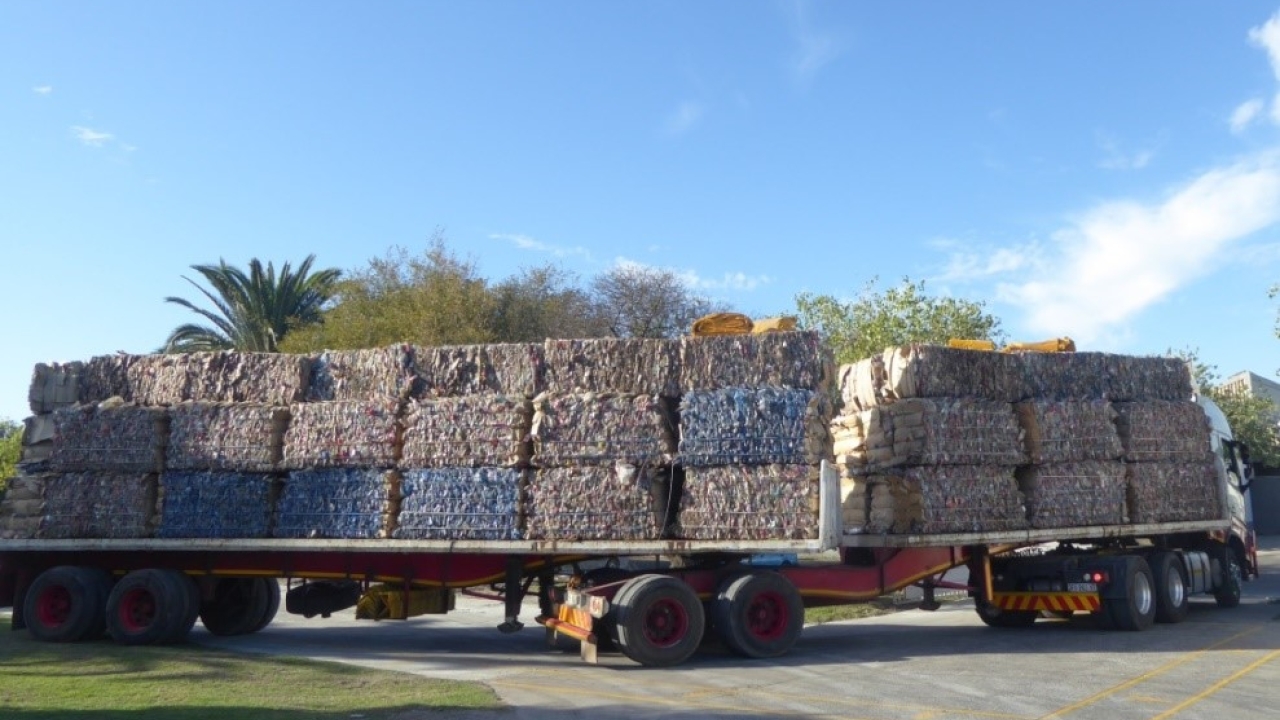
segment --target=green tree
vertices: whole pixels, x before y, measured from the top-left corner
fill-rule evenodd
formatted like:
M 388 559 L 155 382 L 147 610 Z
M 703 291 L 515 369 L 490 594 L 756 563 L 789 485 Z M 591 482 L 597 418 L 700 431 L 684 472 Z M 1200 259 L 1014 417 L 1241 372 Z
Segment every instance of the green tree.
M 8 484 L 9 479 L 15 476 L 17 471 L 17 465 L 21 455 L 22 424 L 7 420 L 0 420 L 0 496 L 2 496 Z
M 271 262 L 264 268 L 259 259 L 251 259 L 248 273 L 221 260 L 218 265 L 193 265 L 193 269 L 200 273 L 212 289 L 207 289 L 184 275 L 214 306 L 213 310 L 202 308 L 183 298 L 167 296 L 166 301 L 186 308 L 206 319 L 210 325 L 184 324 L 173 330 L 165 345 L 165 352 L 187 352 L 231 349 L 244 351 L 277 352 L 281 341 L 292 331 L 319 321 L 324 305 L 333 295 L 341 271 L 328 269 L 311 272 L 315 256 L 310 254 L 294 272 L 288 262 L 282 266 L 278 276 Z
M 1234 437 L 1248 444 L 1253 464 L 1280 468 L 1280 434 L 1276 425 L 1280 410 L 1270 398 L 1253 396 L 1223 386 L 1216 368 L 1201 361 L 1195 348 L 1178 351 L 1170 351 L 1169 354 L 1186 360 L 1191 366 L 1193 376 L 1201 391 L 1218 405 L 1226 416 Z
M 491 322 L 494 313 L 495 301 L 485 279 L 479 275 L 473 262 L 459 258 L 447 249 L 439 231 L 421 256 L 412 256 L 405 248 L 394 247 L 383 257 L 370 260 L 368 267 L 351 273 L 336 286 L 332 306 L 323 313 L 322 322 L 296 329 L 281 348 L 290 352 L 304 352 L 325 349 L 357 349 L 406 342 L 424 345 L 470 344 L 494 341 Z
M 888 347 L 917 342 L 944 344 L 951 338 L 990 340 L 997 343 L 1004 341 L 999 320 L 987 312 L 985 302 L 926 295 L 924 281 L 914 282 L 905 276 L 901 285 L 881 291 L 876 290 L 876 278 L 868 282 L 860 296 L 852 301 L 843 301 L 829 295 L 800 294 L 795 298 L 801 327 L 819 331 L 826 339 L 839 363 L 850 363 L 877 353 Z
M 579 338 L 605 336 L 609 333 L 606 321 L 588 293 L 575 285 L 575 275 L 550 265 L 523 270 L 519 275 L 492 286 L 493 308 L 490 324 L 495 342 L 539 342 L 548 338 Z

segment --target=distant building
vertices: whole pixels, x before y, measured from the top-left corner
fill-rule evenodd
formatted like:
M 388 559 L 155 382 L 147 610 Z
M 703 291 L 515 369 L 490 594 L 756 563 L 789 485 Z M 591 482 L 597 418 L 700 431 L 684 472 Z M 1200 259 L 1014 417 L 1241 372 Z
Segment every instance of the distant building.
M 1276 382 L 1249 371 L 1242 371 L 1227 378 L 1220 387 L 1228 392 L 1239 393 L 1253 397 L 1263 397 L 1268 398 L 1280 408 L 1280 382 Z

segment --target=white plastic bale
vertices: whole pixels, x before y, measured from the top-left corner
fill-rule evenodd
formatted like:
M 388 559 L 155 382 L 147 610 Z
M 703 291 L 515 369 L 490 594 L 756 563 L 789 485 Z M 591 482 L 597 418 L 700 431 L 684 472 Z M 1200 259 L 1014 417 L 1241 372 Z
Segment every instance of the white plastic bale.
M 54 363 L 39 363 L 34 366 L 32 379 L 29 389 L 28 398 L 31 411 L 36 414 L 49 413 L 56 409 L 77 404 L 80 398 L 80 375 L 83 370 L 83 362 Z
M 286 405 L 306 399 L 309 380 L 311 359 L 303 355 L 276 353 L 255 353 L 223 351 L 194 353 L 181 357 L 186 363 L 186 384 L 179 400 L 215 403 L 254 403 L 272 405 Z
M 972 465 L 936 465 L 899 468 L 869 477 L 867 481 L 872 485 L 871 508 L 867 531 L 901 534 L 937 534 L 1023 530 L 1028 527 L 1024 499 L 1018 488 L 1013 467 Z
M 546 367 L 546 391 L 555 394 L 593 393 L 639 395 L 657 395 L 674 398 L 679 396 L 680 341 L 672 339 L 632 338 L 595 338 L 591 339 L 547 339 L 544 344 Z
M 1018 364 L 1024 389 L 1021 398 L 1040 400 L 1104 400 L 1109 398 L 1108 355 L 1096 352 L 1081 352 L 1047 353 L 1027 352 L 1011 356 Z
M 1189 401 L 1195 392 L 1188 363 L 1182 359 L 1170 357 L 1145 357 L 1118 355 L 1106 355 L 1109 400 L 1117 402 L 1158 400 L 1173 401 Z
M 36 537 L 44 516 L 45 500 L 45 485 L 52 474 L 37 472 L 30 472 L 20 466 L 16 476 L 9 478 L 7 490 L 0 497 L 0 539 L 28 539 Z
M 840 444 L 845 464 L 861 465 L 873 470 L 910 465 L 1018 465 L 1026 461 L 1021 432 L 1012 405 L 1002 402 L 961 398 L 912 398 L 862 411 L 859 426 L 846 422 L 848 431 L 862 434 L 860 447 L 846 435 Z
M 78 406 L 59 409 L 53 413 L 55 432 L 49 459 L 51 468 L 60 471 L 157 472 L 163 469 L 168 429 L 167 414 L 164 409 L 125 404 L 108 406 Z
M 293 404 L 289 409 L 290 421 L 284 437 L 282 468 L 289 469 L 348 467 L 395 467 L 400 455 L 400 440 L 398 420 L 399 402 L 392 400 L 377 401 L 337 401 Z
M 289 421 L 289 408 L 253 403 L 181 403 L 168 409 L 170 430 L 166 454 L 166 470 L 220 470 L 244 472 L 268 472 L 276 469 L 282 457 L 283 437 Z
M 811 465 L 733 465 L 687 468 L 679 509 L 679 536 L 688 539 L 713 540 L 796 540 L 817 538 L 819 531 L 819 470 Z
M 838 370 L 838 389 L 846 411 L 864 410 L 883 404 L 888 404 L 893 401 L 883 396 L 886 381 L 884 355 L 880 353 L 850 364 L 841 365 Z
M 1068 462 L 1029 466 L 1019 469 L 1017 476 L 1020 488 L 1025 498 L 1030 525 L 1034 528 L 1062 528 L 1122 524 L 1127 521 L 1126 494 L 1126 466 L 1120 460 L 1095 460 L 1091 461 Z
M 366 401 L 399 400 L 408 396 L 412 387 L 414 374 L 412 348 L 407 345 L 393 345 L 388 347 L 342 351 L 326 351 L 310 358 L 310 375 L 306 399 L 313 402 L 336 401 Z
M 1009 354 L 932 345 L 907 345 L 885 349 L 883 353 L 883 386 L 876 394 L 882 404 L 910 398 L 971 398 L 1009 403 L 1023 398 L 1024 392 L 1017 357 Z
M 1026 452 L 1032 463 L 1040 464 L 1063 463 L 1090 460 L 1118 460 L 1123 452 L 1115 422 L 1116 413 L 1111 404 L 1101 400 L 1073 401 L 1037 400 L 1014 404 L 1014 410 L 1023 433 Z
M 412 351 L 415 378 L 411 396 L 416 399 L 465 396 L 487 392 L 486 378 L 489 373 L 487 367 L 488 360 L 483 345 L 464 345 L 460 346 L 415 346 Z
M 510 468 L 483 467 L 479 468 L 443 468 L 408 470 L 402 472 L 400 509 L 393 537 L 403 539 L 468 540 L 517 540 L 523 537 L 520 513 L 520 500 L 525 471 Z
M 155 519 L 157 488 L 157 476 L 153 474 L 68 473 L 49 477 L 44 484 L 45 513 L 37 536 L 44 539 L 99 538 L 143 538 L 152 536 Z
M 486 373 L 483 384 L 486 392 L 503 395 L 517 395 L 532 398 L 546 390 L 546 365 L 544 345 L 540 343 L 503 343 L 485 345 Z
M 1124 459 L 1133 462 L 1157 462 L 1198 461 L 1210 448 L 1211 427 L 1205 411 L 1196 402 L 1153 400 L 1137 402 L 1113 403 L 1117 414 L 1117 426 L 1124 452 Z
M 832 410 L 826 394 L 809 390 L 774 387 L 753 387 L 689 392 L 681 400 L 679 453 L 680 463 L 687 467 L 738 464 L 816 464 L 832 456 L 830 425 Z
M 526 538 L 538 540 L 658 540 L 671 519 L 663 515 L 669 498 L 664 494 L 669 487 L 663 471 L 618 463 L 612 466 L 594 466 L 542 469 L 532 473 L 525 500 Z
M 409 401 L 404 422 L 403 449 L 399 464 L 401 468 L 492 467 L 514 467 L 527 465 L 531 454 L 530 435 L 533 411 L 531 401 L 521 396 L 499 395 L 474 395 L 465 397 L 415 401 Z
M 540 467 L 557 467 L 581 465 L 612 465 L 618 462 L 651 466 L 669 464 L 674 457 L 676 445 L 669 401 L 656 395 L 576 394 L 544 393 L 533 401 L 534 414 L 531 431 L 534 464 Z
M 1161 523 L 1219 519 L 1222 513 L 1222 504 L 1217 466 L 1212 451 L 1206 451 L 1196 459 L 1187 458 L 1174 462 L 1135 462 L 1126 464 L 1127 480 L 1127 497 L 1130 520 L 1135 523 Z
M 140 356 L 121 354 L 96 356 L 85 362 L 80 372 L 78 382 L 80 404 L 93 404 L 117 397 L 129 402 L 136 401 L 129 378 L 130 367 Z
M 793 331 L 756 334 L 700 337 L 686 337 L 681 340 L 679 364 L 681 393 L 739 387 L 772 386 L 825 392 L 833 388 L 835 371 L 832 353 L 815 331 Z

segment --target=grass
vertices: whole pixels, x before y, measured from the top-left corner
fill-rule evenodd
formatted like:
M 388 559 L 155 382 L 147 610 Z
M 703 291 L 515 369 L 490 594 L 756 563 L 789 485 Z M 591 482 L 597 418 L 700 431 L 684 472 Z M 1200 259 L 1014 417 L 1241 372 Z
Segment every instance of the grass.
M 882 598 L 869 602 L 850 605 L 842 605 L 806 608 L 805 613 L 805 624 L 817 624 L 879 616 L 899 611 L 901 607 L 897 606 L 891 599 Z
M 68 644 L 35 642 L 26 632 L 11 632 L 8 618 L 0 618 L 0 716 L 9 720 L 222 720 L 389 720 L 405 715 L 447 717 L 457 711 L 495 709 L 502 706 L 493 691 L 479 683 L 432 680 L 412 675 L 292 658 L 272 658 L 228 653 L 188 644 L 164 647 L 121 647 L 108 640 Z

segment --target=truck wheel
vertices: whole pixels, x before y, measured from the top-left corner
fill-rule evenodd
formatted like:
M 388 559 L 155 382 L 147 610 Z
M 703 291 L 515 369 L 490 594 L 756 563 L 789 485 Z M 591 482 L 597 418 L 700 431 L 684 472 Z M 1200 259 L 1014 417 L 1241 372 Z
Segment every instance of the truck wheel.
M 774 572 L 759 572 L 729 578 L 721 587 L 711 605 L 713 623 L 728 648 L 734 653 L 751 658 L 769 658 L 781 656 L 790 650 L 800 636 L 804 622 L 803 600 L 795 587 L 788 579 Z
M 247 634 L 255 631 L 265 615 L 269 603 L 268 590 L 255 578 L 221 578 L 216 581 L 212 599 L 201 604 L 199 619 L 210 633 L 221 636 L 231 636 Z
M 185 591 L 174 571 L 145 569 L 128 573 L 112 589 L 106 603 L 106 622 L 108 630 L 117 643 L 127 645 L 146 645 L 170 642 L 177 635 L 188 612 Z
M 1137 556 L 1122 557 L 1120 576 L 1115 582 L 1118 596 L 1104 599 L 1104 605 L 1113 626 L 1120 630 L 1138 631 L 1150 628 L 1154 623 L 1156 615 L 1157 595 L 1151 569 L 1144 558 Z
M 1189 610 L 1189 600 L 1188 583 L 1183 562 L 1176 553 L 1164 551 L 1153 554 L 1147 559 L 1152 572 L 1156 598 L 1156 622 L 1165 623 L 1180 623 L 1187 617 Z
M 281 594 L 278 580 L 274 578 L 260 578 L 256 581 L 261 583 L 268 599 L 262 616 L 250 632 L 260 631 L 270 624 L 278 612 L 281 601 Z
M 198 617 L 201 595 L 200 589 L 194 578 L 181 571 L 173 570 L 163 570 L 169 575 L 171 582 L 175 585 L 177 601 L 181 603 L 183 609 L 182 620 L 175 627 L 172 635 L 165 642 L 181 642 L 185 640 Z
M 616 644 L 626 656 L 645 666 L 666 666 L 677 665 L 690 657 L 700 644 L 705 630 L 705 617 L 702 605 L 694 591 L 684 582 L 672 577 L 660 575 L 644 575 L 629 581 L 615 597 L 614 603 Z
M 981 598 L 975 598 L 975 609 L 982 622 L 990 627 L 997 628 L 1023 628 L 1032 626 L 1038 618 L 1038 612 L 1034 611 L 1012 610 L 1005 610 Z
M 1243 566 L 1235 550 L 1227 546 L 1220 557 L 1223 564 L 1223 584 L 1215 590 L 1214 595 L 1217 605 L 1221 608 L 1233 608 L 1239 605 L 1242 591 Z
M 23 610 L 29 633 L 36 639 L 48 642 L 69 642 L 100 637 L 105 629 L 105 614 L 106 598 L 111 578 L 105 571 L 89 568 L 59 566 L 46 570 L 38 575 L 27 592 Z

